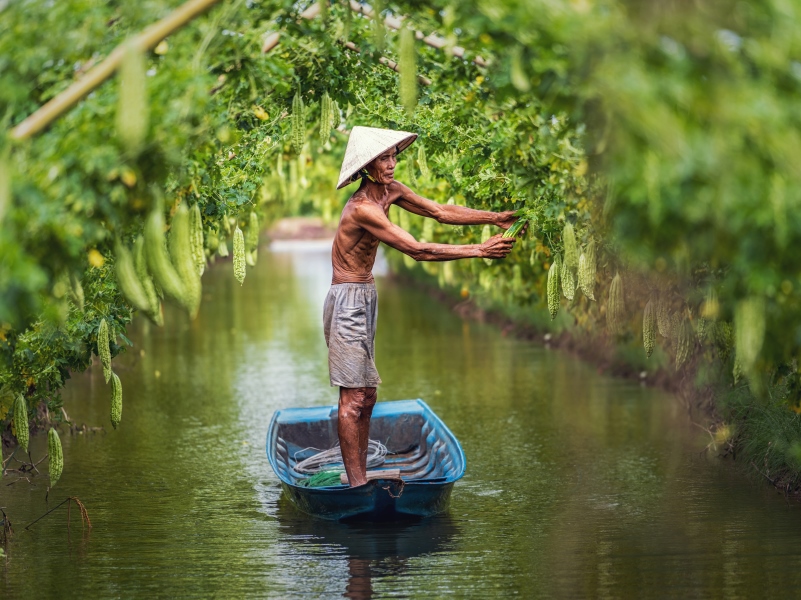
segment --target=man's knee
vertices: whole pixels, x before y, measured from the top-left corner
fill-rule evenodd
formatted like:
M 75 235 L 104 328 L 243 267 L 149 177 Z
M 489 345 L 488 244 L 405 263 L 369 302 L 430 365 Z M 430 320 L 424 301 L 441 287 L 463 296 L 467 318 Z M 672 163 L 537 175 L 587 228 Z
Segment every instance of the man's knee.
M 340 410 L 345 418 L 351 417 L 359 418 L 365 413 L 370 415 L 377 399 L 377 389 L 374 387 L 363 387 L 361 388 L 341 388 L 340 401 Z

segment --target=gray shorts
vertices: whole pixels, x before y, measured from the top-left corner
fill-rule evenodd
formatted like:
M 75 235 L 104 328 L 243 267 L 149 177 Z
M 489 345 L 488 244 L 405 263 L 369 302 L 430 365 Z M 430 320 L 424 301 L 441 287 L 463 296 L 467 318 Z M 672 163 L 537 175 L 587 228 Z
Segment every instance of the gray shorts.
M 329 370 L 331 386 L 339 386 L 348 388 L 377 387 L 381 381 L 374 362 L 374 343 L 377 320 L 377 293 L 374 283 L 345 283 L 332 285 L 325 300 L 323 317 L 325 338 L 329 351 Z

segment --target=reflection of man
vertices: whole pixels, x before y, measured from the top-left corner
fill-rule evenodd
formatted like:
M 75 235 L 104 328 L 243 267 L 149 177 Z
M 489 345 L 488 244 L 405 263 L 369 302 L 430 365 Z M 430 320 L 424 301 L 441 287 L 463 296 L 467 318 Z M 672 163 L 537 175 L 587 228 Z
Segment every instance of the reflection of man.
M 511 250 L 515 239 L 496 235 L 482 244 L 456 245 L 417 242 L 412 235 L 389 221 L 387 215 L 392 204 L 418 215 L 453 225 L 475 225 L 492 224 L 507 230 L 515 220 L 512 211 L 497 213 L 452 205 L 442 205 L 419 196 L 393 177 L 398 155 L 418 137 L 412 133 L 354 126 L 350 136 L 337 189 L 361 178 L 360 187 L 350 198 L 343 209 L 332 249 L 333 281 L 324 305 L 324 330 L 329 352 L 330 385 L 340 387 L 338 421 L 338 433 L 345 467 L 351 487 L 365 484 L 369 425 L 380 379 L 374 363 L 374 341 L 377 317 L 377 297 L 372 271 L 379 240 L 419 261 L 445 261 L 463 258 L 504 258 Z

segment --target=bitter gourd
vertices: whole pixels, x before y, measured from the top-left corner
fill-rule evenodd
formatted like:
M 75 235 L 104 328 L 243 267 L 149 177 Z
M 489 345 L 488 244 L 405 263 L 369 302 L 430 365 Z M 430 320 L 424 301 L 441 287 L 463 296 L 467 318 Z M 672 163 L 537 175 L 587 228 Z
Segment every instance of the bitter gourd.
M 194 319 L 197 314 L 201 299 L 201 282 L 198 273 L 192 246 L 191 217 L 186 205 L 182 203 L 176 211 L 172 221 L 169 243 L 170 255 L 177 274 L 181 279 L 183 294 L 179 301 L 189 314 L 190 318 Z
M 563 229 L 562 238 L 564 249 L 563 266 L 568 270 L 576 270 L 578 267 L 578 252 L 574 229 L 572 223 L 567 222 Z
M 400 37 L 400 62 L 399 66 L 400 74 L 400 92 L 401 102 L 408 115 L 412 115 L 417 103 L 417 73 L 414 32 L 406 26 L 401 28 Z
M 133 258 L 135 270 L 141 286 L 148 300 L 148 309 L 145 314 L 158 326 L 163 325 L 163 318 L 161 312 L 161 304 L 152 279 L 148 271 L 144 245 L 144 238 L 140 235 L 135 241 Z
M 115 246 L 115 270 L 118 283 L 121 291 L 130 304 L 136 309 L 144 313 L 150 312 L 151 306 L 148 297 L 143 288 L 140 280 L 137 275 L 133 259 L 129 251 L 123 244 L 118 241 Z
M 656 310 L 657 327 L 660 335 L 667 338 L 671 337 L 671 331 L 672 323 L 669 311 L 667 293 L 665 292 L 659 292 Z
M 560 266 L 560 274 L 562 291 L 566 299 L 572 301 L 575 294 L 575 279 L 572 271 L 566 263 L 565 259 L 562 259 L 562 262 Z
M 610 287 L 606 313 L 608 327 L 611 333 L 616 334 L 622 333 L 625 316 L 625 307 L 623 285 L 622 279 L 617 272 L 611 283 Z
M 424 145 L 421 142 L 418 147 L 417 160 L 420 171 L 423 178 L 427 178 L 430 176 L 430 172 L 429 168 L 427 164 L 427 159 Z
M 105 382 L 108 383 L 111 375 L 111 367 L 110 338 L 109 328 L 105 319 L 101 319 L 98 329 L 97 336 L 97 351 L 100 358 L 104 374 Z
M 244 281 L 246 273 L 246 265 L 244 236 L 242 230 L 237 226 L 234 231 L 233 238 L 233 259 L 234 273 L 235 277 L 240 283 L 241 286 Z
M 418 183 L 416 177 L 414 162 L 411 154 L 406 159 L 406 165 L 408 176 L 409 186 L 414 189 L 418 186 Z
M 50 487 L 52 488 L 60 478 L 63 471 L 63 451 L 61 442 L 57 432 L 54 428 L 50 428 L 48 432 L 48 453 L 49 473 Z
M 555 318 L 558 312 L 560 302 L 559 289 L 559 285 L 561 258 L 558 253 L 548 271 L 547 286 L 547 299 L 549 312 L 552 320 Z
M 224 258 L 229 256 L 229 252 L 228 248 L 227 241 L 222 234 L 219 239 L 219 244 L 217 248 L 217 252 L 220 257 Z
M 164 218 L 158 201 L 147 219 L 144 236 L 144 246 L 148 269 L 154 280 L 163 292 L 179 302 L 181 302 L 185 295 L 183 283 L 175 268 L 171 262 L 165 247 L 164 224 Z
M 13 422 L 17 441 L 20 447 L 26 452 L 28 451 L 29 437 L 29 430 L 27 406 L 27 402 L 22 394 L 18 394 L 15 400 L 13 414 Z
M 255 266 L 257 258 L 259 241 L 259 225 L 258 218 L 255 212 L 251 212 L 249 216 L 249 222 L 245 242 L 245 249 L 249 258 L 248 263 L 249 266 Z
M 323 95 L 320 102 L 321 113 L 320 117 L 319 134 L 320 144 L 323 145 L 329 140 L 329 136 L 333 121 L 333 106 L 327 90 Z
M 192 254 L 194 258 L 199 277 L 203 275 L 206 264 L 206 259 L 204 249 L 204 238 L 202 218 L 199 206 L 196 202 L 190 210 L 190 237 Z
M 579 258 L 578 278 L 579 286 L 586 297 L 594 301 L 594 291 L 596 272 L 595 243 L 593 239 L 588 245 L 586 249 Z
M 656 334 L 657 334 L 656 311 L 655 303 L 653 298 L 650 298 L 646 304 L 643 315 L 643 342 L 647 357 L 650 357 L 654 349 Z
M 306 130 L 305 106 L 301 96 L 300 91 L 297 91 L 293 99 L 291 120 L 292 130 L 292 144 L 293 148 L 297 154 L 301 153 L 305 142 Z
M 119 378 L 116 374 L 112 372 L 111 382 L 112 384 L 112 391 L 110 415 L 110 420 L 115 430 L 121 421 L 122 405 L 122 386 Z

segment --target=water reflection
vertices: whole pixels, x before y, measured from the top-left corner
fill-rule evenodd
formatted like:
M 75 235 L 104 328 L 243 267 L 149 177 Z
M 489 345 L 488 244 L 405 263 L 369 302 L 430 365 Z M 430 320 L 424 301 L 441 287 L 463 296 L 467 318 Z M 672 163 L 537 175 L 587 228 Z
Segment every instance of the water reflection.
M 334 522 L 311 518 L 295 509 L 284 496 L 278 507 L 277 514 L 280 524 L 280 533 L 284 541 L 296 547 L 297 552 L 305 554 L 326 554 L 333 557 L 344 557 L 347 563 L 347 572 L 342 579 L 344 584 L 343 597 L 355 600 L 368 600 L 376 596 L 376 588 L 381 579 L 406 577 L 414 567 L 410 559 L 454 550 L 454 539 L 459 535 L 459 527 L 447 513 L 427 519 L 408 519 L 400 521 L 348 522 Z

